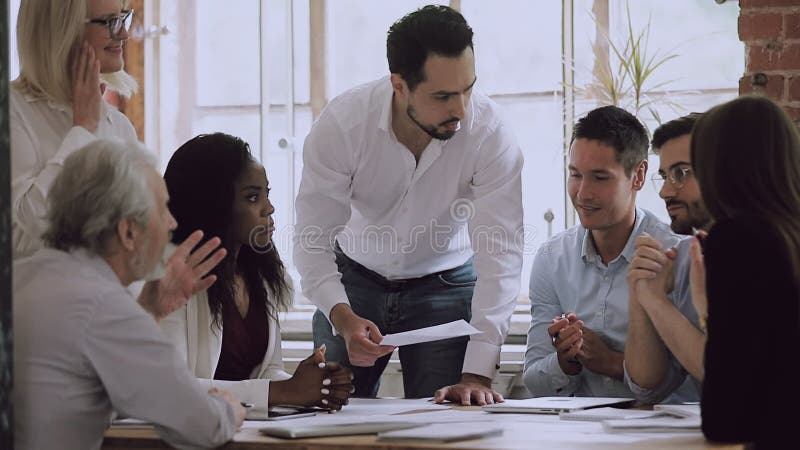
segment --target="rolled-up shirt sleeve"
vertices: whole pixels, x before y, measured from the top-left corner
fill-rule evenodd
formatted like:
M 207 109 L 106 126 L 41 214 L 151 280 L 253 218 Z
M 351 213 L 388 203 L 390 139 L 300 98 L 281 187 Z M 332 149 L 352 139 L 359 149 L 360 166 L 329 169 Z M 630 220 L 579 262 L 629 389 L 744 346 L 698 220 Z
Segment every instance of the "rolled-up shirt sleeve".
M 468 343 L 462 371 L 492 378 L 499 366 L 501 347 L 507 335 L 512 315 L 518 298 L 524 241 L 523 216 L 521 193 L 521 173 L 523 159 L 519 146 L 506 128 L 502 124 L 480 145 L 478 165 L 470 186 L 474 195 L 475 213 L 469 223 L 470 237 L 474 253 L 474 266 L 477 276 L 477 280 L 471 304 L 472 312 L 471 324 L 483 333 L 471 337 Z
M 653 388 L 644 388 L 635 383 L 630 377 L 625 364 L 623 364 L 624 372 L 624 381 L 635 397 L 637 401 L 647 404 L 651 404 L 660 402 L 674 392 L 686 379 L 687 373 L 676 359 L 670 355 L 666 371 L 661 383 L 657 386 Z
M 544 243 L 536 254 L 531 273 L 530 286 L 531 315 L 532 319 L 528 334 L 523 376 L 524 383 L 530 393 L 536 396 L 572 396 L 580 386 L 581 379 L 579 375 L 571 376 L 564 373 L 560 366 L 547 329 L 554 318 L 564 313 L 555 288 L 552 258 L 552 249 L 549 243 Z

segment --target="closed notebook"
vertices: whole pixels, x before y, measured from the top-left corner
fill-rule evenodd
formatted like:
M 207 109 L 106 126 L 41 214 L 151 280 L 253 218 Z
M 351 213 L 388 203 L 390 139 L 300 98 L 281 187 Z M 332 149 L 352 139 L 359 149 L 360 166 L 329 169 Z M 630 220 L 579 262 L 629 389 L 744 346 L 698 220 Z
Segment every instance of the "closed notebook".
M 316 423 L 310 424 L 308 423 L 279 425 L 261 428 L 259 432 L 265 435 L 290 439 L 333 436 L 372 434 L 376 434 L 380 432 L 410 428 L 419 427 L 419 423 L 399 422 L 359 422 L 355 423 L 320 424 Z
M 378 440 L 391 441 L 405 441 L 448 442 L 479 439 L 487 437 L 501 435 L 503 430 L 495 425 L 491 424 L 463 423 L 464 424 L 452 423 L 445 424 L 440 424 L 428 425 L 415 428 L 378 433 Z
M 662 411 L 624 409 L 605 407 L 591 409 L 560 413 L 559 416 L 561 420 L 574 420 L 591 421 L 639 419 L 649 418 L 666 415 Z

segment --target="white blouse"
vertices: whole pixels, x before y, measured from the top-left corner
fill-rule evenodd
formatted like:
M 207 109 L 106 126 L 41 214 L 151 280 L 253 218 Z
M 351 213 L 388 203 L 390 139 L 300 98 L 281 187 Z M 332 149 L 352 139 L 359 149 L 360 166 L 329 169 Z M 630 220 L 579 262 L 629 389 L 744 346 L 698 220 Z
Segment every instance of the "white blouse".
M 11 153 L 13 259 L 31 255 L 42 246 L 41 237 L 46 228 L 45 218 L 47 193 L 63 165 L 64 160 L 72 153 L 96 139 L 137 140 L 136 132 L 129 120 L 114 107 L 104 102 L 102 116 L 95 134 L 82 127 L 73 125 L 72 107 L 34 97 L 22 91 L 18 86 L 12 85 L 9 94 Z
M 201 292 L 190 299 L 186 306 L 174 312 L 160 321 L 160 325 L 168 339 L 173 342 L 181 356 L 185 359 L 191 372 L 207 387 L 216 387 L 227 390 L 241 400 L 254 405 L 248 412 L 248 418 L 254 419 L 265 414 L 268 404 L 270 380 L 280 381 L 288 379 L 292 376 L 285 371 L 282 359 L 280 329 L 278 321 L 268 315 L 268 344 L 262 363 L 255 367 L 248 380 L 236 381 L 213 380 L 219 360 L 222 344 L 222 325 L 212 327 L 213 318 L 208 303 L 207 292 Z M 291 299 L 291 282 L 287 275 L 287 282 L 290 288 Z

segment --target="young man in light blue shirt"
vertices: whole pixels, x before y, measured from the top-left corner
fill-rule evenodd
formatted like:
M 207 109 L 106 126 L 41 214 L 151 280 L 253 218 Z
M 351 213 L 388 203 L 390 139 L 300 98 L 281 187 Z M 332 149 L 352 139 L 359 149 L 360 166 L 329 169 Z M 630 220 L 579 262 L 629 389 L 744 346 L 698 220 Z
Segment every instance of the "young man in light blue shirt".
M 646 184 L 648 137 L 643 125 L 632 115 L 619 107 L 607 106 L 592 110 L 575 124 L 570 148 L 568 192 L 581 224 L 553 237 L 538 250 L 531 273 L 530 292 L 532 307 L 532 323 L 529 331 L 524 370 L 524 383 L 534 396 L 589 396 L 634 397 L 624 381 L 624 352 L 628 323 L 628 291 L 626 276 L 633 256 L 636 237 L 646 232 L 667 248 L 674 246 L 681 239 L 652 214 L 635 206 L 637 193 Z M 688 296 L 688 286 L 676 283 L 674 293 Z

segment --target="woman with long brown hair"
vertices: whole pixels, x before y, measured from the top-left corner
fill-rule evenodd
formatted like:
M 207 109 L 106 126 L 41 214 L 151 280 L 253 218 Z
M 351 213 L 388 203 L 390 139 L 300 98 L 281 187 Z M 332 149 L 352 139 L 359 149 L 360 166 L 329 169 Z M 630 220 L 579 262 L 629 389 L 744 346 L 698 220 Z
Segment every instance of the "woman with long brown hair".
M 767 98 L 746 96 L 713 108 L 696 123 L 692 133 L 691 158 L 706 207 L 714 221 L 701 253 L 699 240 L 692 243 L 693 298 L 702 321 L 707 316 L 707 338 L 702 405 L 703 432 L 710 441 L 753 442 L 760 448 L 770 448 L 794 438 L 800 394 L 794 370 L 788 367 L 796 356 L 800 333 L 800 139 L 797 129 L 781 108 Z

